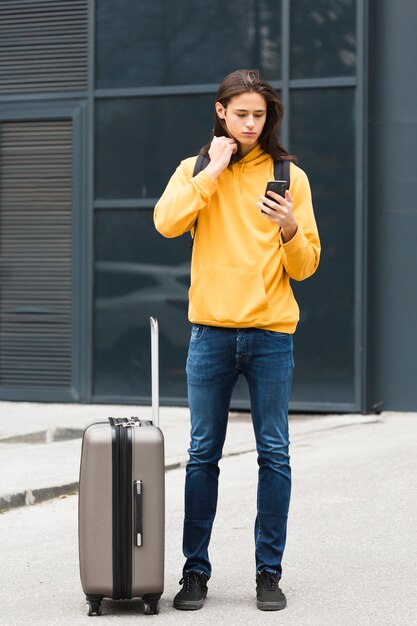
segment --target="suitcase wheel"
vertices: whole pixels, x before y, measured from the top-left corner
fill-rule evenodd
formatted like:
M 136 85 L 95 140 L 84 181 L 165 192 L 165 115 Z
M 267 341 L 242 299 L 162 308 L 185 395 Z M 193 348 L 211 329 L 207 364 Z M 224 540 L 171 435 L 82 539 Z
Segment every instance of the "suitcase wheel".
M 102 613 L 101 598 L 87 598 L 88 608 L 88 616 L 92 616 L 95 615 L 99 616 L 103 614 Z
M 158 596 L 151 597 L 146 595 L 143 599 L 144 605 L 144 611 L 145 615 L 155 615 L 159 613 L 159 609 L 158 605 L 160 597 L 160 595 Z

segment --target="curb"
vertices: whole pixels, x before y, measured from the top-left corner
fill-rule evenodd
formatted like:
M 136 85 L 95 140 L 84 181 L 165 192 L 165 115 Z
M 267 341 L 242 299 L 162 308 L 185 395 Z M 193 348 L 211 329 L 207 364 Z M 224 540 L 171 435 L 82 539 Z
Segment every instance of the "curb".
M 22 492 L 10 495 L 0 496 L 0 512 L 4 513 L 11 509 L 23 506 L 29 506 L 37 503 L 56 498 L 62 495 L 72 495 L 78 491 L 78 482 L 79 481 L 59 486 L 36 489 L 32 490 L 28 489 Z
M 4 513 L 12 509 L 20 507 L 28 506 L 56 498 L 60 496 L 71 495 L 78 492 L 78 481 L 67 484 L 30 490 L 26 489 L 20 492 L 12 494 L 0 495 L 0 513 Z M 290 439 L 292 446 L 297 445 L 306 437 L 342 428 L 346 428 L 355 427 L 359 425 L 373 425 L 381 422 L 381 416 L 361 416 L 362 420 L 353 422 L 328 425 L 320 428 L 316 428 L 292 435 Z M 224 452 L 222 458 L 232 457 L 238 455 L 256 452 L 256 448 L 251 445 L 247 444 L 243 449 L 237 449 Z M 182 460 L 165 464 L 165 472 L 186 467 L 187 459 Z
M 79 486 L 79 482 L 77 481 L 63 485 L 41 488 L 32 490 L 28 489 L 21 492 L 10 495 L 0 495 L 0 514 L 19 507 L 30 506 L 66 495 L 74 495 L 78 492 Z M 187 460 L 165 464 L 165 472 L 186 467 Z M 255 451 L 254 447 L 246 450 L 232 451 L 224 454 L 223 458 L 249 453 Z

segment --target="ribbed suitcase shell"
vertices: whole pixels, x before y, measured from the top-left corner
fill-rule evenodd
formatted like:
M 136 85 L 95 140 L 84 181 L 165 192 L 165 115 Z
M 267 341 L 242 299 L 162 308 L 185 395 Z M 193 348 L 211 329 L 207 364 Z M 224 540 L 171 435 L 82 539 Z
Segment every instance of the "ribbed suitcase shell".
M 91 594 L 102 595 L 109 598 L 113 597 L 112 489 L 112 445 L 111 428 L 109 422 L 99 422 L 87 427 L 84 434 L 81 459 L 79 497 L 79 550 L 81 583 L 86 595 Z M 132 427 L 132 517 L 136 514 L 133 501 L 135 480 L 141 480 L 143 485 L 143 521 L 142 546 L 135 546 L 134 529 L 135 525 L 132 519 L 132 597 L 142 597 L 146 594 L 162 594 L 164 582 L 164 445 L 162 432 L 151 424 Z
M 152 351 L 152 408 L 153 422 L 140 422 L 126 427 L 131 430 L 132 460 L 131 485 L 126 488 L 131 494 L 132 523 L 130 540 L 132 553 L 132 585 L 130 597 L 144 597 L 146 612 L 157 612 L 157 603 L 164 587 L 165 480 L 164 453 L 164 438 L 159 426 L 158 404 L 159 388 L 158 363 L 158 322 L 151 317 Z M 101 612 L 101 598 L 114 598 L 113 562 L 114 558 L 113 540 L 114 536 L 113 501 L 113 449 L 112 426 L 109 420 L 90 424 L 84 431 L 80 467 L 79 494 L 79 556 L 81 583 L 90 605 L 89 614 Z M 142 481 L 141 505 L 142 513 L 141 546 L 136 545 L 135 516 L 135 481 Z M 129 418 L 130 423 L 138 418 Z M 120 424 L 116 428 L 125 428 Z

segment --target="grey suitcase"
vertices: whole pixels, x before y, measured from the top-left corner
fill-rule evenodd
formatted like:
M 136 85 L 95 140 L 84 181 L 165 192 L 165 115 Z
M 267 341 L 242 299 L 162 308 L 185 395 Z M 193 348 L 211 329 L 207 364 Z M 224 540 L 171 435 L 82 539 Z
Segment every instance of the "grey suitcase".
M 90 424 L 84 431 L 81 456 L 79 490 L 79 553 L 81 584 L 87 599 L 89 615 L 100 614 L 102 598 L 125 599 L 139 597 L 143 599 L 146 614 L 158 614 L 158 603 L 163 591 L 164 580 L 164 440 L 159 426 L 158 323 L 151 317 L 152 365 L 152 422 L 142 421 L 137 418 L 110 418 L 106 421 Z

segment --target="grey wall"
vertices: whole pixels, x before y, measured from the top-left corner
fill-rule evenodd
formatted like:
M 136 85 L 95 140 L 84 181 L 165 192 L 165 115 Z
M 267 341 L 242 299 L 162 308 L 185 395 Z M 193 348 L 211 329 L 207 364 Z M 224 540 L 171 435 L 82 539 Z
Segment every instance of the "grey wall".
M 389 0 L 370 0 L 370 28 L 369 123 L 368 196 L 369 210 L 368 238 L 369 248 L 368 285 L 368 362 L 367 401 L 368 409 L 375 407 L 384 410 L 417 410 L 417 37 L 417 3 L 413 0 L 404 0 L 400 5 Z

